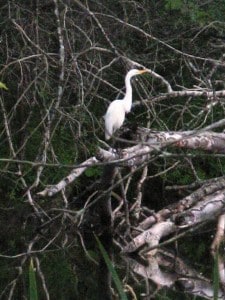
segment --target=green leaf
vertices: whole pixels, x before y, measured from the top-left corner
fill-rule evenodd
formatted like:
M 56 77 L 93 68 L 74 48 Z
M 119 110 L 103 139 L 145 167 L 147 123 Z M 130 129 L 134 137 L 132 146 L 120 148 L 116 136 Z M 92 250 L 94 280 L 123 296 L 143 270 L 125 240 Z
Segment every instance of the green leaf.
M 166 3 L 165 8 L 168 9 L 175 10 L 179 10 L 181 9 L 183 5 L 183 1 L 181 0 L 167 0 Z
M 37 287 L 35 271 L 33 264 L 33 261 L 32 257 L 30 261 L 29 272 L 29 299 L 32 300 L 38 300 Z
M 112 278 L 114 282 L 118 292 L 121 300 L 128 300 L 128 299 L 123 289 L 123 286 L 121 280 L 120 280 L 116 271 L 114 268 L 110 259 L 102 244 L 98 238 L 99 237 L 95 236 L 96 240 L 97 240 L 98 246 L 106 264 L 112 276 Z
M 0 82 L 0 89 L 8 90 L 7 86 L 2 82 Z
M 85 170 L 85 175 L 88 177 L 92 177 L 100 175 L 100 173 L 101 173 L 99 168 L 97 167 L 92 167 Z

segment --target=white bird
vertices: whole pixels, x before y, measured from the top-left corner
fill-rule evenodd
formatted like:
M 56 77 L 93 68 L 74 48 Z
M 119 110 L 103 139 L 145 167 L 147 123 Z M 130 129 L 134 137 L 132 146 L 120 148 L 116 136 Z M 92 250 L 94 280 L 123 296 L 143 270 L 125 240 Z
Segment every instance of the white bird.
M 132 104 L 132 93 L 131 78 L 136 75 L 142 74 L 148 72 L 147 68 L 142 70 L 135 69 L 131 69 L 126 75 L 125 79 L 125 83 L 126 91 L 125 96 L 123 99 L 115 100 L 110 104 L 104 117 L 105 119 L 105 139 L 107 140 L 111 138 L 113 133 L 122 126 L 123 123 L 125 118 L 125 114 L 129 112 L 130 112 Z

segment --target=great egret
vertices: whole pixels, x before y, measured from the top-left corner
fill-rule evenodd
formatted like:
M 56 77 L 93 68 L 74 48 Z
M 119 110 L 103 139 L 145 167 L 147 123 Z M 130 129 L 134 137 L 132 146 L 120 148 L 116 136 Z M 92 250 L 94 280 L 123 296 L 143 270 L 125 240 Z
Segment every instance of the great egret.
M 126 93 L 124 98 L 119 100 L 115 100 L 110 104 L 104 117 L 105 119 L 105 138 L 106 140 L 110 139 L 112 135 L 115 131 L 121 127 L 124 121 L 126 113 L 130 112 L 132 104 L 132 93 L 131 78 L 136 75 L 142 74 L 148 72 L 147 68 L 142 70 L 135 69 L 131 69 L 126 75 L 125 80 Z

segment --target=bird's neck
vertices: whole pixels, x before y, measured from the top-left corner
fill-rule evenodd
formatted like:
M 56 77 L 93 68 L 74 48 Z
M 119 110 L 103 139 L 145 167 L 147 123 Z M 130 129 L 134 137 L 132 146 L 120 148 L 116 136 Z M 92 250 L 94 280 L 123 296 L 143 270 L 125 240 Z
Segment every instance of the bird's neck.
M 131 77 L 129 76 L 128 75 L 125 79 L 125 83 L 126 91 L 124 99 L 124 105 L 125 111 L 126 113 L 130 112 L 132 104 L 132 94 Z

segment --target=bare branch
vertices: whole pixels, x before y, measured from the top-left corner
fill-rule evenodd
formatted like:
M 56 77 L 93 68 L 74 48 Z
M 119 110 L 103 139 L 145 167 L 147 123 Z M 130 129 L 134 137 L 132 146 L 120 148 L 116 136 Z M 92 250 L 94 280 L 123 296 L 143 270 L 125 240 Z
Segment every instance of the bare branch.
M 63 179 L 57 184 L 52 186 L 47 187 L 46 189 L 36 194 L 43 197 L 45 196 L 49 196 L 50 197 L 54 195 L 63 189 L 77 178 L 90 166 L 97 162 L 97 159 L 94 157 L 92 157 L 90 158 L 81 164 L 80 164 L 79 168 L 75 169 L 73 169 L 69 175 Z

